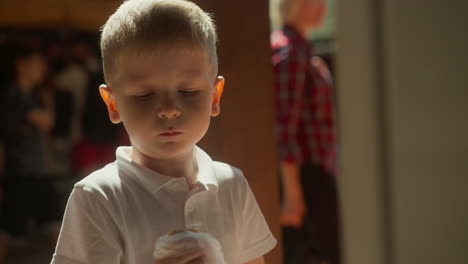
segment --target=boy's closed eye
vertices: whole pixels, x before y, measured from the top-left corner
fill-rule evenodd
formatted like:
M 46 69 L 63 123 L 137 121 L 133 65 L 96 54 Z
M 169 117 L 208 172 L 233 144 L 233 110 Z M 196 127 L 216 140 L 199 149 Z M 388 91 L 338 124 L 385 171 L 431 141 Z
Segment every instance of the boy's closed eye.
M 198 94 L 199 91 L 197 90 L 179 90 L 179 93 L 184 96 L 192 96 Z
M 132 96 L 136 98 L 139 99 L 147 99 L 151 98 L 154 94 L 154 92 L 147 92 L 149 93 L 145 93 Z

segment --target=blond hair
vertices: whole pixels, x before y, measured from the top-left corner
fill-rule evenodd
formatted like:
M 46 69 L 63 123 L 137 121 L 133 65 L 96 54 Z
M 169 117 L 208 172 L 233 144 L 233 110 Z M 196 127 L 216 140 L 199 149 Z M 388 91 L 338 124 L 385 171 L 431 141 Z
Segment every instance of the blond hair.
M 217 36 L 215 26 L 211 17 L 198 6 L 190 1 L 182 0 L 128 0 L 123 3 L 107 21 L 102 29 L 101 39 L 100 43 L 104 72 L 106 80 L 112 71 L 118 56 L 124 49 L 130 48 L 146 48 L 150 47 L 157 48 L 158 45 L 171 44 L 178 42 L 183 43 L 201 48 L 209 55 L 217 72 L 217 61 L 216 48 Z

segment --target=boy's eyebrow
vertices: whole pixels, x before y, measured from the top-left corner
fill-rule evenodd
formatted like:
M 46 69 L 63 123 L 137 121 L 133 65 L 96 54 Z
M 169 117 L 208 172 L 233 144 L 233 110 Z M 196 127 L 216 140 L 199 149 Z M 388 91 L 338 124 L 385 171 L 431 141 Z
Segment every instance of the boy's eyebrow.
M 153 77 L 155 76 L 151 74 L 147 74 L 136 72 L 137 73 L 125 74 L 127 75 L 122 77 L 121 81 L 125 82 L 126 83 L 132 83 L 142 81 Z M 181 72 L 181 75 L 188 78 L 193 79 L 198 79 L 203 72 L 198 69 L 194 69 L 196 70 L 188 70 Z
M 122 81 L 127 82 L 136 82 L 147 79 L 151 76 L 150 74 L 134 73 L 136 74 L 131 74 L 124 76 L 126 77 L 121 77 L 123 78 Z

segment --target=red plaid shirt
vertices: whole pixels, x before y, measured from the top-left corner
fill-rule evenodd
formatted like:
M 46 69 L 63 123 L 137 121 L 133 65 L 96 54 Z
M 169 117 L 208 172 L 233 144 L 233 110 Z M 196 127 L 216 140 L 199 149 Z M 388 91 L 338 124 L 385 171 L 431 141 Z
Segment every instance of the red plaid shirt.
M 309 43 L 292 27 L 286 26 L 273 33 L 271 38 L 273 51 L 274 81 L 276 110 L 276 125 L 278 141 L 279 157 L 282 161 L 302 163 L 306 161 L 310 161 L 321 166 L 328 171 L 333 173 L 335 165 L 335 138 L 334 107 L 330 74 L 324 62 L 317 57 L 312 57 L 312 49 Z

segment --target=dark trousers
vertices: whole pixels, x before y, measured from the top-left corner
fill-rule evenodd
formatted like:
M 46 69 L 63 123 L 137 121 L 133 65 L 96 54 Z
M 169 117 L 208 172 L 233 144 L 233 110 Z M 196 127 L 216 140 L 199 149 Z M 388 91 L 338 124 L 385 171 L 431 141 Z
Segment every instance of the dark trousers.
M 60 205 L 57 193 L 50 179 L 42 177 L 35 177 L 19 175 L 7 175 L 3 183 L 3 200 L 0 212 L 0 229 L 13 237 L 25 235 L 28 231 L 29 223 L 33 223 L 39 226 L 43 226 L 54 221 L 60 221 L 61 215 Z
M 283 251 L 285 264 L 312 264 L 319 263 L 336 264 L 340 263 L 339 219 L 339 209 L 337 196 L 335 179 L 318 166 L 309 163 L 305 163 L 301 168 L 301 177 L 304 196 L 307 208 L 307 212 L 304 218 L 304 225 L 299 229 L 288 227 L 283 227 Z

